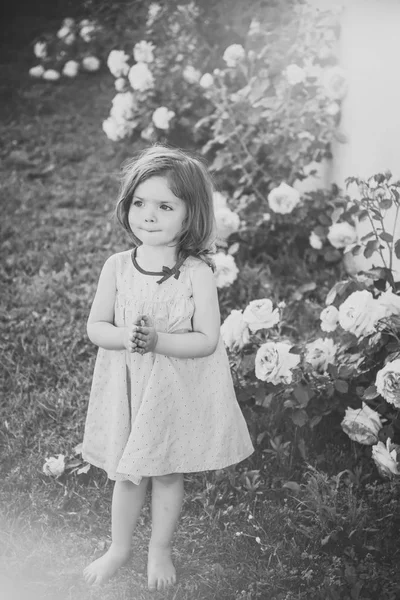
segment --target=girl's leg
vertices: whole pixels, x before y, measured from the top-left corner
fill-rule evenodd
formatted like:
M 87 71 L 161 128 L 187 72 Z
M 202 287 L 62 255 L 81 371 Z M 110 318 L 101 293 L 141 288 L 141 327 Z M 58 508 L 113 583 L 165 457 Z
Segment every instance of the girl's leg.
M 184 494 L 183 483 L 183 474 L 177 473 L 163 476 L 152 477 L 152 533 L 149 547 L 148 562 L 148 586 L 151 591 L 162 590 L 176 581 L 176 574 L 171 558 L 171 542 L 180 514 Z
M 112 511 L 112 542 L 110 547 L 104 555 L 90 564 L 84 571 L 84 577 L 87 583 L 92 584 L 102 583 L 111 577 L 121 565 L 125 563 L 129 557 L 132 537 L 141 509 L 144 503 L 148 481 L 148 478 L 143 478 L 138 486 L 129 481 L 122 481 L 116 482 L 113 490 Z

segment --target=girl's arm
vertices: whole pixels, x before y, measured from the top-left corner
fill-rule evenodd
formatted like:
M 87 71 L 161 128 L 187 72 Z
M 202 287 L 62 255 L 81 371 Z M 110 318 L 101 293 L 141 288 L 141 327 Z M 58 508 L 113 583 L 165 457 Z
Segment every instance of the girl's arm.
M 128 349 L 129 343 L 127 327 L 116 327 L 114 324 L 114 307 L 116 292 L 115 259 L 112 255 L 105 263 L 101 272 L 94 300 L 93 301 L 87 324 L 87 333 L 90 340 L 96 345 L 109 350 L 119 350 Z
M 216 282 L 211 268 L 204 263 L 194 271 L 192 279 L 193 298 L 195 308 L 193 318 L 193 331 L 181 334 L 157 332 L 151 327 L 136 327 L 138 342 L 138 346 L 142 348 L 144 352 L 149 351 L 176 358 L 191 358 L 204 357 L 212 354 L 216 348 L 220 333 L 220 316 Z

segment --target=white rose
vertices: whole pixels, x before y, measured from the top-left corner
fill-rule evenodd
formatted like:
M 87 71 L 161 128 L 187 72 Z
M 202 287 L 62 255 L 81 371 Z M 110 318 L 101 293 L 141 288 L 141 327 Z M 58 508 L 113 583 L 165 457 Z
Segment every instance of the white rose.
M 229 316 L 225 320 L 220 329 L 221 331 L 221 335 L 225 345 L 231 350 L 239 350 L 250 341 L 250 333 L 247 325 L 243 318 L 242 310 L 232 310 Z
M 265 298 L 251 301 L 244 310 L 243 317 L 250 329 L 253 333 L 261 329 L 268 329 L 276 325 L 280 321 L 279 309 L 273 309 L 273 302 L 269 299 Z
M 369 335 L 375 331 L 375 325 L 380 318 L 382 318 L 383 313 L 378 301 L 374 299 L 371 293 L 367 290 L 353 292 L 339 307 L 339 323 L 343 329 L 352 333 L 358 337 L 363 337 Z
M 213 86 L 214 82 L 214 80 L 213 76 L 209 73 L 204 73 L 200 79 L 199 84 L 202 88 L 207 89 L 208 89 Z
M 213 198 L 214 212 L 215 212 L 220 209 L 227 208 L 227 200 L 225 196 L 221 193 L 217 191 L 216 190 L 213 194 Z
M 137 110 L 137 105 L 135 101 L 134 96 L 131 92 L 125 92 L 116 94 L 112 101 L 112 107 L 110 112 L 110 116 L 116 121 L 121 122 L 128 120 L 133 119 Z
M 378 443 L 378 434 L 383 425 L 382 424 L 379 414 L 363 402 L 362 404 L 362 408 L 356 409 L 347 408 L 341 424 L 343 431 L 348 435 L 350 439 L 364 445 L 372 445 Z
M 139 91 L 143 92 L 148 90 L 154 87 L 154 78 L 151 72 L 146 63 L 141 62 L 132 66 L 129 72 L 128 78 L 133 89 Z
M 400 315 L 400 296 L 393 293 L 391 289 L 381 293 L 381 295 L 377 299 L 379 306 L 382 307 L 383 315 L 385 317 L 389 317 L 393 315 Z
M 38 65 L 29 69 L 29 74 L 33 77 L 38 78 L 42 77 L 45 71 L 44 67 L 42 65 Z
M 187 65 L 184 69 L 182 75 L 183 79 L 188 83 L 191 84 L 198 83 L 201 77 L 201 72 L 193 67 L 192 65 Z
M 43 79 L 47 80 L 48 81 L 57 81 L 59 78 L 60 80 L 60 73 L 57 71 L 53 69 L 47 69 L 43 74 Z
M 391 478 L 395 475 L 400 475 L 397 460 L 397 454 L 396 449 L 392 446 L 390 438 L 387 438 L 386 445 L 380 441 L 372 447 L 372 457 L 380 474 L 383 476 Z
M 234 259 L 232 255 L 226 254 L 222 252 L 217 252 L 213 257 L 216 269 L 215 271 L 216 283 L 217 287 L 220 288 L 226 287 L 232 284 L 236 279 L 239 271 L 237 267 Z
M 319 338 L 313 342 L 306 344 L 306 348 L 305 361 L 311 364 L 314 370 L 320 373 L 326 372 L 329 364 L 334 364 L 335 355 L 337 350 L 336 346 L 331 338 Z
M 304 81 L 306 77 L 306 73 L 302 68 L 295 64 L 292 64 L 287 67 L 285 71 L 285 75 L 287 80 L 290 85 L 295 85 Z
M 153 141 L 156 137 L 156 133 L 154 128 L 152 124 L 149 124 L 146 128 L 141 131 L 141 138 L 145 140 L 146 141 Z
M 350 223 L 346 222 L 342 222 L 338 223 L 333 223 L 329 228 L 329 232 L 327 237 L 332 246 L 338 249 L 344 248 L 347 246 L 356 242 L 358 238 L 356 230 Z
M 76 38 L 75 34 L 71 32 L 63 38 L 64 43 L 68 45 L 72 45 L 74 42 Z
M 169 128 L 171 119 L 176 115 L 173 111 L 168 110 L 168 108 L 164 106 L 158 108 L 154 111 L 152 116 L 152 120 L 155 126 L 159 129 L 166 130 Z
M 57 37 L 60 39 L 62 39 L 69 35 L 71 32 L 71 28 L 68 26 L 63 25 L 57 33 Z
M 322 248 L 323 246 L 323 241 L 314 231 L 310 234 L 309 238 L 309 242 L 311 247 L 318 250 Z
M 331 102 L 331 103 L 327 105 L 325 110 L 327 114 L 331 116 L 335 116 L 339 113 L 340 109 L 340 107 L 338 103 L 336 102 Z
M 215 218 L 216 222 L 217 234 L 218 239 L 222 240 L 226 240 L 230 235 L 238 230 L 240 223 L 240 219 L 238 215 L 227 207 L 219 209 L 215 213 Z
M 322 84 L 325 92 L 328 97 L 334 100 L 339 100 L 343 99 L 347 92 L 348 86 L 346 76 L 344 70 L 337 66 L 332 66 L 334 67 L 327 68 L 323 74 L 322 79 Z
M 336 330 L 339 320 L 339 311 L 334 305 L 330 305 L 321 311 L 320 315 L 321 325 L 321 329 L 326 332 L 332 332 Z
M 129 60 L 129 56 L 123 51 L 116 50 L 112 50 L 109 55 L 107 61 L 107 65 L 109 69 L 113 76 L 117 78 L 128 75 L 130 67 L 127 62 Z
M 81 38 L 87 43 L 91 42 L 93 38 L 96 31 L 96 26 L 92 23 L 88 22 L 81 26 L 80 33 Z
M 100 61 L 97 57 L 93 56 L 88 56 L 84 58 L 83 57 L 82 64 L 83 68 L 87 71 L 92 72 L 99 70 L 100 66 Z
M 226 63 L 228 67 L 236 67 L 239 62 L 242 61 L 245 56 L 245 51 L 242 45 L 238 44 L 233 44 L 228 46 L 225 51 L 223 55 L 223 59 Z
M 62 71 L 63 75 L 67 76 L 68 77 L 74 77 L 78 74 L 79 68 L 79 64 L 77 61 L 71 60 L 66 63 L 65 64 Z
M 126 79 L 122 77 L 120 77 L 116 79 L 114 83 L 116 91 L 118 92 L 122 92 L 126 90 L 128 84 Z
M 118 141 L 130 136 L 137 125 L 137 121 L 116 121 L 114 118 L 110 117 L 104 121 L 102 125 L 103 130 L 109 139 L 113 141 Z
M 43 466 L 43 473 L 48 476 L 51 476 L 57 478 L 61 476 L 64 472 L 65 468 L 65 455 L 59 453 L 57 458 L 53 456 L 54 457 L 47 458 Z
M 272 211 L 276 213 L 285 214 L 291 213 L 294 208 L 300 201 L 300 196 L 299 192 L 292 187 L 282 182 L 279 186 L 271 190 L 268 195 L 268 199 L 269 205 Z
M 292 369 L 298 365 L 300 361 L 300 356 L 289 352 L 292 347 L 291 344 L 276 342 L 267 342 L 261 345 L 257 352 L 255 360 L 255 374 L 258 379 L 277 385 L 282 383 L 287 384 L 291 383 L 293 376 Z
M 47 56 L 47 44 L 44 42 L 40 42 L 40 41 L 35 43 L 34 48 L 34 53 L 37 58 L 46 58 Z
M 142 62 L 146 63 L 150 63 L 154 61 L 154 54 L 153 54 L 155 47 L 152 43 L 143 40 L 135 44 L 133 51 L 134 58 L 137 63 Z
M 386 364 L 382 369 L 377 372 L 375 384 L 378 392 L 388 403 L 393 404 L 396 408 L 400 408 L 400 359 L 396 359 Z
M 75 20 L 72 18 L 65 18 L 63 21 L 62 26 L 69 29 L 70 30 L 75 24 Z

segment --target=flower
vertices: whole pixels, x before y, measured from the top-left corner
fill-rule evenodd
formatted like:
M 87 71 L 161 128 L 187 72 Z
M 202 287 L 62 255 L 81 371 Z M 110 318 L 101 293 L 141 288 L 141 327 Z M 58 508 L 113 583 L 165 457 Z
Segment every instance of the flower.
M 387 438 L 386 445 L 380 441 L 372 447 L 372 457 L 376 465 L 379 472 L 382 476 L 392 478 L 393 475 L 399 475 L 397 459 L 397 453 L 395 447 L 392 448 L 391 439 Z
M 330 305 L 321 311 L 320 315 L 321 325 L 321 329 L 326 332 L 332 332 L 336 330 L 339 320 L 339 312 L 337 308 L 332 305 Z
M 118 141 L 130 136 L 137 125 L 137 121 L 117 121 L 112 117 L 110 117 L 104 121 L 102 125 L 103 130 L 109 139 L 113 141 Z
M 338 66 L 334 66 L 326 69 L 322 77 L 322 84 L 325 92 L 328 97 L 334 100 L 339 100 L 343 99 L 347 92 L 348 85 L 345 73 L 343 69 Z
M 148 90 L 154 87 L 154 78 L 146 63 L 140 62 L 130 68 L 128 77 L 131 85 L 133 89 L 139 91 L 143 92 Z
M 137 43 L 136 43 L 133 49 L 133 55 L 136 62 L 150 63 L 154 61 L 154 56 L 153 52 L 155 48 L 153 43 L 143 40 Z
M 232 284 L 236 279 L 239 271 L 237 267 L 234 259 L 232 255 L 226 254 L 222 252 L 217 252 L 213 257 L 216 269 L 215 271 L 216 283 L 217 287 L 220 288 L 226 287 Z
M 253 333 L 261 329 L 268 329 L 276 325 L 280 321 L 279 309 L 273 309 L 273 302 L 269 299 L 265 298 L 263 299 L 257 299 L 250 302 L 244 310 L 243 317 L 250 329 Z
M 340 107 L 338 103 L 336 102 L 332 102 L 328 104 L 325 109 L 326 113 L 331 116 L 335 116 L 339 113 L 340 109 Z
M 127 86 L 127 81 L 125 78 L 121 77 L 120 77 L 116 79 L 114 83 L 116 91 L 121 92 L 125 91 L 125 89 Z
M 261 26 L 260 21 L 255 18 L 252 18 L 252 20 L 250 24 L 248 32 L 248 36 L 251 36 L 257 34 L 261 32 Z
M 213 196 L 213 200 L 214 210 L 215 212 L 221 209 L 226 208 L 227 208 L 227 200 L 225 196 L 221 193 L 217 191 L 214 191 Z
M 137 105 L 134 96 L 132 92 L 125 92 L 116 94 L 112 101 L 112 107 L 110 112 L 110 116 L 118 123 L 128 120 L 133 119 L 134 116 L 137 110 Z
M 238 44 L 232 44 L 226 48 L 223 55 L 223 59 L 226 63 L 228 67 L 236 67 L 239 62 L 245 57 L 245 51 L 242 45 Z
M 42 77 L 45 71 L 44 67 L 41 65 L 37 65 L 29 69 L 29 74 L 33 77 L 39 78 Z
M 150 27 L 154 22 L 157 16 L 162 9 L 162 7 L 157 3 L 154 2 L 149 5 L 148 12 L 148 14 L 146 23 L 147 27 Z
M 37 58 L 46 58 L 47 56 L 47 44 L 44 42 L 39 41 L 35 43 L 34 48 L 34 53 Z
M 199 85 L 204 89 L 208 89 L 213 86 L 214 82 L 214 80 L 213 76 L 209 73 L 204 73 L 206 74 L 203 74 L 199 81 Z
M 152 120 L 155 126 L 159 129 L 166 130 L 169 128 L 171 119 L 176 115 L 173 111 L 168 110 L 168 108 L 164 106 L 158 108 L 154 111 L 152 116 Z
M 375 383 L 378 393 L 388 402 L 398 408 L 400 408 L 400 359 L 396 359 L 386 364 L 382 369 L 377 372 Z
M 77 61 L 71 60 L 66 63 L 65 64 L 62 71 L 63 75 L 67 76 L 68 77 L 75 77 L 77 74 L 79 70 L 79 64 Z
M 65 468 L 65 455 L 59 453 L 57 459 L 53 456 L 48 459 L 47 457 L 42 469 L 45 475 L 50 476 L 57 478 L 61 476 L 64 472 Z
M 312 365 L 313 369 L 319 373 L 323 373 L 327 371 L 328 364 L 334 364 L 334 360 L 337 348 L 331 338 L 318 338 L 313 342 L 306 344 L 306 348 L 305 361 Z
M 291 213 L 294 208 L 300 201 L 300 196 L 299 192 L 292 187 L 282 182 L 279 186 L 271 190 L 268 195 L 268 199 L 269 205 L 272 211 L 276 213 L 285 214 Z
M 57 33 L 57 37 L 60 39 L 62 39 L 64 38 L 71 33 L 71 29 L 69 26 L 63 25 Z
M 255 360 L 255 374 L 258 379 L 277 385 L 281 383 L 288 384 L 292 381 L 293 375 L 291 370 L 299 364 L 301 356 L 289 353 L 292 346 L 293 345 L 281 342 L 266 342 L 258 349 Z
M 356 409 L 347 408 L 341 424 L 343 431 L 348 435 L 350 439 L 364 445 L 372 445 L 377 443 L 378 439 L 378 434 L 383 425 L 382 424 L 379 414 L 363 402 L 362 404 L 362 408 Z
M 400 296 L 393 293 L 391 289 L 389 289 L 382 293 L 377 299 L 379 305 L 381 306 L 384 313 L 383 316 L 385 317 L 389 317 L 393 315 L 400 315 Z
M 154 128 L 152 124 L 149 124 L 146 128 L 141 131 L 141 138 L 147 141 L 152 141 L 156 138 L 156 133 Z
M 322 248 L 323 246 L 323 241 L 314 231 L 310 234 L 309 238 L 309 242 L 311 247 L 318 250 Z
M 215 212 L 215 216 L 217 231 L 217 235 L 218 239 L 222 240 L 226 240 L 230 235 L 238 230 L 240 223 L 240 219 L 236 212 L 231 211 L 227 206 L 216 211 Z
M 346 222 L 342 222 L 338 223 L 334 223 L 329 227 L 329 231 L 327 237 L 332 246 L 338 249 L 343 248 L 351 244 L 356 242 L 358 238 L 356 230 L 350 223 Z
M 285 75 L 287 80 L 290 85 L 295 85 L 304 81 L 306 77 L 306 73 L 302 68 L 295 64 L 292 64 L 287 67 L 285 71 Z
M 88 56 L 84 58 L 83 57 L 82 64 L 83 67 L 86 71 L 93 72 L 97 71 L 100 67 L 100 61 L 97 57 L 93 56 Z
M 343 329 L 352 333 L 358 337 L 363 337 L 369 335 L 375 331 L 375 326 L 377 322 L 383 315 L 382 309 L 372 295 L 368 290 L 354 291 L 339 307 L 339 323 Z
M 71 29 L 75 24 L 75 20 L 72 18 L 65 18 L 63 21 L 62 26 L 66 28 Z
M 96 28 L 95 24 L 86 20 L 88 22 L 85 22 L 82 26 L 82 22 L 81 24 L 80 35 L 83 40 L 88 43 L 92 41 Z
M 74 42 L 76 38 L 75 34 L 73 32 L 69 32 L 63 39 L 64 43 L 68 45 L 72 45 Z
M 43 79 L 47 80 L 48 81 L 57 81 L 59 78 L 60 80 L 60 73 L 57 71 L 53 69 L 47 69 L 43 74 Z
M 107 65 L 109 69 L 113 76 L 117 78 L 128 75 L 130 67 L 127 63 L 129 56 L 123 51 L 116 50 L 112 50 L 109 55 L 107 59 Z
M 231 350 L 240 350 L 249 342 L 250 336 L 249 328 L 243 318 L 242 310 L 232 310 L 229 316 L 225 320 L 220 329 L 222 338 L 225 345 Z
M 184 69 L 182 75 L 183 79 L 188 83 L 191 84 L 198 83 L 201 77 L 201 72 L 193 67 L 192 65 L 187 65 Z

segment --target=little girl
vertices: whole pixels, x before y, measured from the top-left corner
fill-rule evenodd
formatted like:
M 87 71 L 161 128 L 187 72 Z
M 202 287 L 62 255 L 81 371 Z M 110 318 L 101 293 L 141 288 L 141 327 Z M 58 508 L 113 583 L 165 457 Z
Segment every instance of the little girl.
M 112 255 L 104 264 L 86 328 L 90 340 L 99 347 L 94 373 L 83 444 L 83 457 L 90 463 L 105 470 L 109 478 L 115 481 L 112 504 L 112 543 L 106 554 L 90 564 L 84 571 L 84 579 L 92 585 L 105 581 L 129 558 L 132 535 L 144 501 L 148 480 L 152 479 L 152 531 L 148 555 L 148 586 L 150 590 L 162 590 L 175 582 L 176 576 L 171 557 L 171 543 L 182 505 L 184 473 L 220 469 L 243 460 L 254 451 L 245 422 L 235 396 L 227 355 L 220 334 L 220 318 L 216 285 L 209 254 L 214 231 L 213 190 L 209 174 L 200 161 L 179 150 L 162 146 L 153 146 L 127 166 L 116 210 L 117 218 L 132 238 L 134 249 Z

